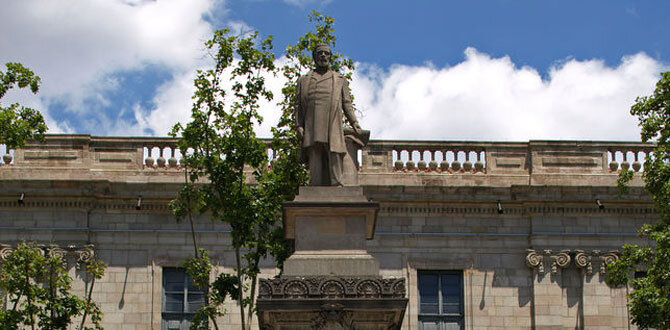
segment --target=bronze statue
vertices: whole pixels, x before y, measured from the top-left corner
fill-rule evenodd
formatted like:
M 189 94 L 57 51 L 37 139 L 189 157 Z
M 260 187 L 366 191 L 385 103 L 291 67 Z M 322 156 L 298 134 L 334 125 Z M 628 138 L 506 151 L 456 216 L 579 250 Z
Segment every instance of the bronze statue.
M 312 53 L 316 68 L 298 79 L 296 113 L 298 133 L 302 140 L 302 153 L 306 158 L 309 165 L 312 186 L 343 186 L 343 160 L 347 150 L 345 143 L 343 124 L 343 115 L 352 127 L 355 134 L 360 135 L 362 130 L 354 113 L 347 79 L 340 74 L 330 69 L 331 51 L 327 44 L 318 44 Z

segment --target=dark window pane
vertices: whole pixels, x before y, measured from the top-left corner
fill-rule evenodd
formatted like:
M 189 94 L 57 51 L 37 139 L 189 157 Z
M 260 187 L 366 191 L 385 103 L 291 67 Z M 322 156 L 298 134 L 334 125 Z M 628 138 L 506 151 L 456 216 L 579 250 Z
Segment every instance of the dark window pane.
M 458 305 L 443 305 L 443 313 L 446 314 L 458 314 L 461 312 L 460 308 L 460 304 L 456 304 Z
M 177 269 L 164 269 L 163 275 L 165 283 L 166 282 L 176 282 L 183 283 L 185 274 L 183 270 Z
M 460 275 L 458 274 L 443 274 L 441 277 L 442 283 L 443 285 L 450 286 L 456 286 L 460 284 Z
M 168 282 L 164 284 L 164 290 L 167 292 L 179 292 L 183 293 L 184 289 L 184 285 L 183 282 Z
M 446 274 L 441 276 L 442 288 L 441 286 L 442 294 L 442 303 L 451 303 L 456 304 L 460 302 L 460 295 L 461 289 L 460 276 L 457 274 Z
M 203 305 L 204 305 L 204 295 L 200 293 L 189 293 L 188 298 L 188 312 L 194 312 Z
M 168 293 L 170 294 L 165 294 L 166 301 L 165 302 L 165 311 L 168 312 L 183 312 L 183 303 L 184 295 L 182 294 Z
M 461 272 L 453 271 L 433 271 L 423 272 L 419 271 L 418 275 L 419 297 L 420 303 L 419 330 L 428 330 L 464 329 L 462 290 L 463 281 Z
M 439 312 L 438 304 L 423 304 L 422 302 L 420 309 L 420 313 L 433 314 L 438 314 Z
M 422 306 L 425 304 L 438 304 L 438 276 L 435 274 L 420 274 L 418 279 L 420 300 Z

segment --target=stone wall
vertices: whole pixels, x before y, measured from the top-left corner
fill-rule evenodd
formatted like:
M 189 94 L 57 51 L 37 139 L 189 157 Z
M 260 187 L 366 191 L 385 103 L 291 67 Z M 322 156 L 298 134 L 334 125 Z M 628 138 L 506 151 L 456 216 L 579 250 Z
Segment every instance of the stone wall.
M 641 152 L 649 146 L 640 144 L 577 142 L 479 143 L 373 141 L 362 155 L 360 181 L 368 198 L 381 203 L 374 238 L 367 241 L 367 251 L 379 260 L 382 276 L 406 278 L 409 302 L 402 329 L 418 329 L 418 272 L 426 270 L 462 270 L 466 329 L 541 328 L 628 328 L 625 288 L 609 288 L 603 281 L 602 260 L 616 255 L 622 244 L 641 242 L 635 233 L 641 224 L 655 220 L 652 200 L 643 191 L 638 172 L 629 193 L 619 198 L 615 182 L 623 153 L 631 164 L 635 162 L 631 152 Z M 14 152 L 11 164 L 0 166 L 0 243 L 14 245 L 23 240 L 63 246 L 93 244 L 96 255 L 109 265 L 104 278 L 95 284 L 94 297 L 102 307 L 105 329 L 161 329 L 162 267 L 178 266 L 194 253 L 189 223 L 176 223 L 166 204 L 175 194 L 184 175 L 169 158 L 158 168 L 156 149 L 150 158 L 146 150 L 156 144 L 169 151 L 169 139 L 92 138 L 85 136 L 58 136 L 48 138 L 46 145 L 32 145 Z M 209 250 L 219 271 L 231 271 L 235 263 L 226 224 L 212 223 L 205 215 L 195 218 L 198 243 Z M 219 320 L 222 330 L 239 328 L 238 306 L 230 302 L 227 315 Z M 72 268 L 76 290 L 82 293 L 86 284 L 80 272 Z M 264 263 L 264 276 L 276 276 L 272 261 Z M 467 161 L 473 163 L 468 171 L 462 169 Z M 142 199 L 140 210 L 135 209 L 139 195 Z

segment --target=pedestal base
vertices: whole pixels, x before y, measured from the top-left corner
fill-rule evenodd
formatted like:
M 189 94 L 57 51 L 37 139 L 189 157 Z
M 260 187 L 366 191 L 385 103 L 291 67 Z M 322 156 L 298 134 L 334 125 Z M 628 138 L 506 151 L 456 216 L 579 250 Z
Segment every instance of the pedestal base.
M 363 194 L 361 187 L 301 187 L 299 194 L 294 201 L 284 203 L 284 220 L 285 238 L 295 239 L 295 253 L 284 262 L 284 275 L 289 276 L 378 276 L 380 263 L 365 251 L 365 240 L 373 238 L 376 213 L 379 207 L 378 203 L 369 201 Z
M 361 187 L 301 187 L 299 194 L 294 201 L 283 203 L 285 238 L 295 240 L 295 252 L 285 261 L 283 274 L 280 278 L 260 280 L 257 307 L 261 329 L 286 330 L 318 329 L 327 330 L 377 330 L 400 329 L 407 303 L 405 296 L 405 278 L 383 279 L 379 274 L 379 262 L 366 251 L 365 240 L 373 238 L 376 216 L 379 204 L 368 200 L 364 195 Z
M 286 276 L 321 276 L 325 275 L 332 276 L 373 276 L 379 274 L 379 262 L 373 257 L 363 250 L 338 250 L 336 251 L 301 251 L 293 253 L 284 263 L 284 270 L 283 274 Z

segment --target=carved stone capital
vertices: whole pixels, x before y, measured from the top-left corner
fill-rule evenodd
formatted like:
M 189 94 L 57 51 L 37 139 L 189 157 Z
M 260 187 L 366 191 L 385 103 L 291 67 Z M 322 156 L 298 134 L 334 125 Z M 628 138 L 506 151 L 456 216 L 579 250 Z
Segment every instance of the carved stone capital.
M 529 268 L 533 269 L 537 269 L 540 274 L 544 274 L 544 262 L 550 263 L 552 273 L 557 273 L 559 268 L 567 268 L 573 259 L 576 267 L 584 270 L 587 275 L 593 275 L 594 262 L 598 270 L 603 275 L 606 271 L 606 264 L 618 260 L 620 252 L 616 251 L 601 252 L 600 250 L 587 251 L 578 249 L 576 250 L 563 250 L 559 252 L 548 249 L 543 250 L 541 253 L 533 249 L 528 249 L 526 256 L 526 263 Z
M 13 250 L 14 249 L 10 246 L 5 244 L 0 244 L 0 261 L 4 261 Z
M 63 262 L 67 262 L 67 258 L 71 256 L 76 258 L 77 266 L 88 262 L 92 260 L 94 256 L 94 244 L 88 244 L 83 246 L 71 245 L 64 247 L 53 244 L 47 246 L 43 245 L 36 245 L 40 254 L 49 257 L 57 257 L 62 258 Z M 0 261 L 4 261 L 11 252 L 15 250 L 15 248 L 6 244 L 0 244 Z
M 536 251 L 532 249 L 527 249 L 526 261 L 526 265 L 530 268 L 537 268 L 540 274 L 544 273 L 544 268 L 543 261 L 544 257 Z
M 617 251 L 608 251 L 598 257 L 601 259 L 600 274 L 605 274 L 606 272 L 606 266 L 608 263 L 612 263 L 618 260 L 619 258 L 619 252 Z
M 591 258 L 592 258 L 591 255 L 584 251 L 580 250 L 576 250 L 575 253 L 575 263 L 578 268 L 586 269 L 585 270 L 587 275 L 591 275 L 593 274 L 593 270 Z
M 570 253 L 569 255 L 570 250 L 563 250 L 563 251 L 556 253 L 557 254 L 551 256 L 552 261 L 551 268 L 551 272 L 555 274 L 558 270 L 558 268 L 566 268 L 569 264 L 571 260 Z

